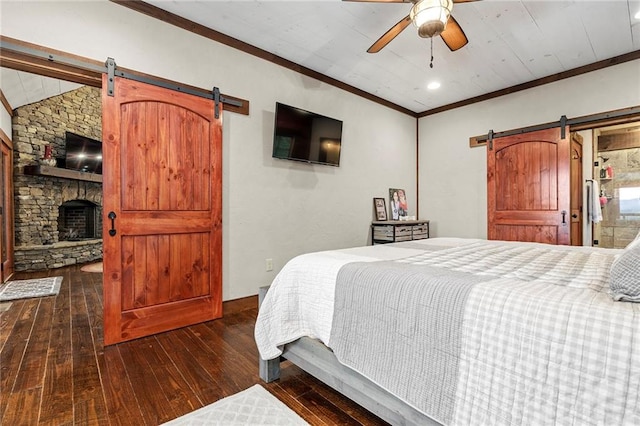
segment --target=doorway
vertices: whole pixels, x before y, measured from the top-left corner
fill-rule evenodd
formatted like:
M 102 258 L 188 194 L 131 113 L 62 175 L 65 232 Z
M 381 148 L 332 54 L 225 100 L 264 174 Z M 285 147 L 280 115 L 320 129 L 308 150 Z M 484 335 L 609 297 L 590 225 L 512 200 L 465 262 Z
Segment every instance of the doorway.
M 602 213 L 602 221 L 593 224 L 593 245 L 605 248 L 625 248 L 635 237 L 640 229 L 640 121 L 628 124 L 612 126 L 594 129 L 593 142 L 594 149 L 593 178 L 598 181 L 600 191 L 598 195 Z

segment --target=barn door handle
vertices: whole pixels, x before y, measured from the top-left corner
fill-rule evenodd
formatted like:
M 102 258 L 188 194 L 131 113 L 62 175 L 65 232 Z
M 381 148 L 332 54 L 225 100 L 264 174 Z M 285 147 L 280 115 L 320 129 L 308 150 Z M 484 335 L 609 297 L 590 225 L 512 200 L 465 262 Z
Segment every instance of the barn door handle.
M 564 210 L 561 212 L 562 216 L 562 224 L 566 224 L 566 214 L 567 214 L 566 210 Z
M 112 211 L 108 213 L 108 217 L 111 221 L 111 228 L 109 231 L 109 235 L 113 237 L 114 236 L 116 235 L 115 222 L 116 215 L 115 212 Z

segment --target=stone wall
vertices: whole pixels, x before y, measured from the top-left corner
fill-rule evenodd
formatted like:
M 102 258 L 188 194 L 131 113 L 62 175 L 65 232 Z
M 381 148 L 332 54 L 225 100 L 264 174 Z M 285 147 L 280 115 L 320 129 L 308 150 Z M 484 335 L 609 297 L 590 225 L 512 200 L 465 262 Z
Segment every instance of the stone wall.
M 53 158 L 65 159 L 65 132 L 68 131 L 98 140 L 102 139 L 101 91 L 97 88 L 84 86 L 75 90 L 31 104 L 17 108 L 12 119 L 14 152 L 15 224 L 15 247 L 16 271 L 53 268 L 76 263 L 83 263 L 102 258 L 101 240 L 89 240 L 85 242 L 59 243 L 58 217 L 60 204 L 72 200 L 87 200 L 97 205 L 99 218 L 102 212 L 102 185 L 98 183 L 46 176 L 24 175 L 24 166 L 38 165 L 44 155 L 46 146 L 51 146 Z
M 613 166 L 613 176 L 609 179 L 600 179 L 600 189 L 609 200 L 602 208 L 603 221 L 598 224 L 595 235 L 599 237 L 599 247 L 614 248 L 624 248 L 634 239 L 640 229 L 640 211 L 636 211 L 630 214 L 624 214 L 621 209 L 620 188 L 631 188 L 640 189 L 640 147 L 613 151 L 601 152 L 600 155 L 609 159 L 603 166 Z
M 65 158 L 65 131 L 69 131 L 98 140 L 102 140 L 102 134 L 101 89 L 85 86 L 75 90 L 34 103 L 17 108 L 12 119 L 14 151 L 15 149 L 14 165 L 17 175 L 21 174 L 21 169 L 26 165 L 35 165 L 44 156 L 45 145 L 51 145 L 53 158 Z
M 88 241 L 68 242 L 62 242 L 51 245 L 47 245 L 23 247 L 16 251 L 15 260 L 15 271 L 33 271 L 38 270 L 53 269 L 66 266 L 85 263 L 102 258 L 102 240 L 86 240 Z
M 62 203 L 73 200 L 87 200 L 97 205 L 98 218 L 102 216 L 102 185 L 96 183 L 41 176 L 23 176 L 21 180 L 22 184 L 15 182 L 16 201 L 15 232 L 16 247 L 39 245 L 49 245 L 60 241 L 58 226 L 59 207 Z M 99 227 L 100 232 L 97 237 L 101 239 L 101 228 Z

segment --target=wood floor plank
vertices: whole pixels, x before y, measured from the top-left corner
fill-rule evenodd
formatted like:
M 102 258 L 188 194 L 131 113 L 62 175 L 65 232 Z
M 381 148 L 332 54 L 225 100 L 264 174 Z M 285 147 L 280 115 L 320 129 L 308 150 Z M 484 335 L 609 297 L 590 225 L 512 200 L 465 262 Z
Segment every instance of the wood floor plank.
M 0 352 L 3 348 L 16 323 L 20 317 L 21 312 L 24 307 L 25 301 L 23 300 L 18 300 L 16 301 L 6 303 L 11 303 L 11 308 L 4 312 L 0 313 Z
M 107 405 L 107 410 L 110 420 L 113 425 L 131 425 L 129 424 L 142 425 L 145 423 L 135 392 L 129 380 L 124 363 L 120 354 L 119 347 L 114 345 L 103 349 L 102 356 L 98 357 L 105 398 Z
M 199 338 L 202 343 L 198 346 L 202 350 L 195 353 L 202 364 L 207 361 L 200 359 L 205 348 L 212 349 L 217 356 L 220 369 L 221 377 L 229 387 L 229 390 L 233 393 L 246 389 L 259 381 L 258 368 L 257 362 L 248 362 L 246 358 L 233 346 L 226 340 L 232 337 L 233 333 L 218 333 L 207 326 L 217 321 L 211 321 L 206 323 L 200 324 L 190 327 L 190 330 Z M 218 324 L 223 324 L 224 319 Z
M 130 381 L 137 398 L 145 424 L 150 425 L 158 425 L 176 417 L 170 406 L 169 402 L 163 392 L 158 389 L 160 385 L 154 373 L 149 371 L 149 366 L 146 361 L 145 354 L 136 349 L 129 341 L 118 345 Z
M 179 335 L 180 340 L 185 344 L 189 341 L 192 355 L 195 361 L 204 368 L 209 369 L 211 374 L 223 393 L 221 397 L 225 397 L 250 387 L 253 381 L 246 377 L 247 368 L 244 365 L 238 364 L 233 365 L 234 360 L 238 357 L 236 353 L 230 353 L 225 347 L 224 338 L 208 329 L 204 324 L 199 324 L 186 330 L 189 335 Z M 211 362 L 215 359 L 215 363 Z
M 96 349 L 102 349 L 104 340 L 103 331 L 103 317 L 102 294 L 102 286 L 98 287 L 96 284 L 96 277 L 102 277 L 102 274 L 93 273 L 89 275 L 89 279 L 83 284 L 85 303 L 87 308 L 87 312 L 93 338 L 96 343 Z
M 9 393 L 13 391 L 16 378 L 20 370 L 25 350 L 28 344 L 31 333 L 40 301 L 39 299 L 30 299 L 22 305 L 22 309 L 18 320 L 13 328 L 7 342 L 0 353 L 0 389 L 5 390 Z M 0 398 L 0 417 L 3 413 L 8 403 L 8 398 Z
M 281 401 L 291 408 L 307 422 L 315 426 L 325 425 L 329 426 L 330 424 L 325 421 L 314 413 L 314 411 L 304 406 L 304 404 L 298 400 L 296 398 L 293 394 L 282 387 L 279 381 L 263 385 L 268 390 Z
M 155 376 L 159 384 L 159 388 L 169 402 L 174 414 L 175 418 L 201 407 L 202 405 L 194 392 L 185 380 L 183 376 L 156 337 L 156 336 L 148 338 L 135 340 L 129 343 L 134 350 L 145 354 L 145 360 L 148 364 L 148 369 L 149 373 L 159 369 L 164 373 Z M 186 348 L 176 347 L 171 352 L 182 352 Z
M 331 425 L 361 425 L 358 421 L 336 407 L 314 390 L 313 390 L 296 397 L 296 399 L 307 408 L 313 411 L 323 418 L 323 421 Z
M 224 336 L 225 348 L 233 350 L 238 347 L 244 347 L 240 355 L 251 364 L 254 364 L 254 359 L 256 359 L 258 352 L 253 333 L 257 311 L 245 311 L 230 315 L 220 321 L 210 321 L 202 324 L 210 329 L 215 333 Z
M 69 294 L 70 290 L 69 279 L 63 279 L 60 290 L 61 296 L 57 298 L 52 320 L 50 343 L 48 350 L 48 357 L 42 395 L 42 407 L 39 419 L 39 424 L 48 425 L 73 424 L 73 369 L 71 327 L 71 315 Z
M 29 301 L 22 301 L 13 305 L 9 309 L 16 309 L 18 312 L 17 318 L 11 330 L 7 330 L 8 334 L 5 344 L 0 352 L 0 391 L 2 391 L 2 398 L 0 398 L 0 419 L 4 419 L 6 410 L 9 403 L 9 396 L 12 395 L 13 388 L 22 360 L 24 354 L 24 350 L 29 342 L 29 338 L 39 303 L 37 300 L 30 299 Z
M 12 305 L 10 311 L 15 309 L 15 314 L 16 320 L 10 330 L 8 327 L 5 331 L 7 335 L 5 343 L 0 351 L 0 390 L 6 390 L 0 399 L 0 419 L 4 418 L 4 413 L 8 403 L 10 392 L 13 388 L 13 384 L 18 371 L 24 348 L 27 343 L 27 337 L 20 339 L 19 320 L 23 315 L 24 311 L 31 305 L 24 303 Z M 14 338 L 10 339 L 13 334 Z
M 295 365 L 292 364 L 285 368 L 283 374 L 283 380 L 289 380 L 289 373 L 295 374 L 296 379 L 304 383 L 336 407 L 342 412 L 348 415 L 361 424 L 373 426 L 378 425 L 386 425 L 387 423 L 362 407 L 358 405 L 330 387 L 327 386 L 319 380 L 303 371 Z
M 72 327 L 73 386 L 74 422 L 92 423 L 107 417 L 107 413 L 96 356 L 95 342 L 92 333 L 86 301 L 84 295 L 83 281 L 81 276 L 72 274 L 70 278 L 70 299 Z
M 191 337 L 185 336 L 182 340 L 177 336 L 187 333 L 186 329 L 182 329 L 167 333 L 163 333 L 157 336 L 157 339 L 164 349 L 170 356 L 174 364 L 181 372 L 188 385 L 198 398 L 201 407 L 219 399 L 224 393 L 223 389 L 213 376 L 218 368 L 214 357 L 207 365 L 201 365 L 190 352 L 195 349 L 193 345 L 184 346 L 183 341 Z M 177 350 L 174 348 L 185 348 L 185 350 Z
M 225 303 L 225 316 L 221 319 L 105 348 L 103 344 L 102 314 L 103 310 L 102 274 L 82 272 L 79 267 L 73 266 L 52 271 L 18 274 L 15 279 L 63 275 L 63 284 L 54 304 L 38 299 L 16 301 L 0 318 L 0 330 L 4 344 L 0 351 L 0 424 L 23 425 L 39 424 L 56 425 L 145 425 L 154 426 L 259 383 L 313 425 L 355 424 L 384 425 L 382 421 L 290 363 L 283 363 L 282 378 L 271 384 L 262 383 L 258 376 L 258 353 L 253 334 L 257 310 L 257 297 L 252 297 Z M 36 383 L 40 375 L 44 376 L 41 386 L 20 391 L 16 388 Z M 39 372 L 35 374 L 20 370 L 32 363 Z M 36 355 L 47 342 L 45 355 L 38 361 Z
M 102 395 L 94 397 L 86 398 L 79 400 L 74 400 L 74 405 L 73 409 L 74 417 L 74 424 L 81 425 L 91 425 L 100 426 L 109 424 L 108 416 Z
M 23 356 L 23 359 L 14 386 L 14 391 L 21 391 L 37 387 L 42 388 L 44 380 L 51 329 L 51 320 L 55 303 L 55 297 L 43 297 L 40 302 L 33 325 L 33 329 Z
M 324 398 L 330 403 L 334 405 L 360 423 L 367 425 L 384 425 L 388 424 L 362 407 L 358 405 L 330 387 L 327 386 L 319 380 L 308 374 L 298 367 L 287 360 L 286 362 L 282 364 L 281 377 L 278 383 L 285 386 L 288 392 L 294 395 L 301 395 L 311 391 L 316 392 Z
M 2 425 L 32 425 L 37 424 L 40 404 L 41 388 L 31 388 L 29 389 L 12 392 L 9 396 L 7 402 L 7 408 L 0 419 L 2 420 Z
M 318 417 L 323 424 L 332 425 L 336 424 L 347 425 L 354 425 L 361 424 L 360 422 L 341 410 L 321 394 L 308 382 L 304 379 L 309 376 L 293 364 L 287 363 L 288 365 L 281 370 L 281 379 L 275 384 L 278 386 L 271 390 L 290 406 L 294 406 L 290 399 L 293 399 L 307 410 L 313 413 L 313 417 L 304 419 L 311 423 L 315 422 Z

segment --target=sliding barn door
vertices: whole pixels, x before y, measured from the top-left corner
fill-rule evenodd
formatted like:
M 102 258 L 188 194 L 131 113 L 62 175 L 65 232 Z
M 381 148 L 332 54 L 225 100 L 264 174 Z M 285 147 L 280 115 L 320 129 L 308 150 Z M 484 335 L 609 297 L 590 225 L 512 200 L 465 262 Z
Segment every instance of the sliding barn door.
M 569 132 L 567 127 L 565 133 L 567 137 L 561 138 L 561 128 L 553 128 L 544 130 L 494 139 L 487 150 L 488 184 L 488 238 L 494 240 L 523 241 L 570 245 L 570 165 Z
M 103 211 L 104 267 L 104 340 L 107 345 L 221 317 L 221 254 L 222 250 L 221 195 L 221 120 L 214 118 L 214 101 L 146 84 L 116 77 L 114 96 L 107 95 L 107 75 L 103 79 L 103 175 L 104 207 Z

